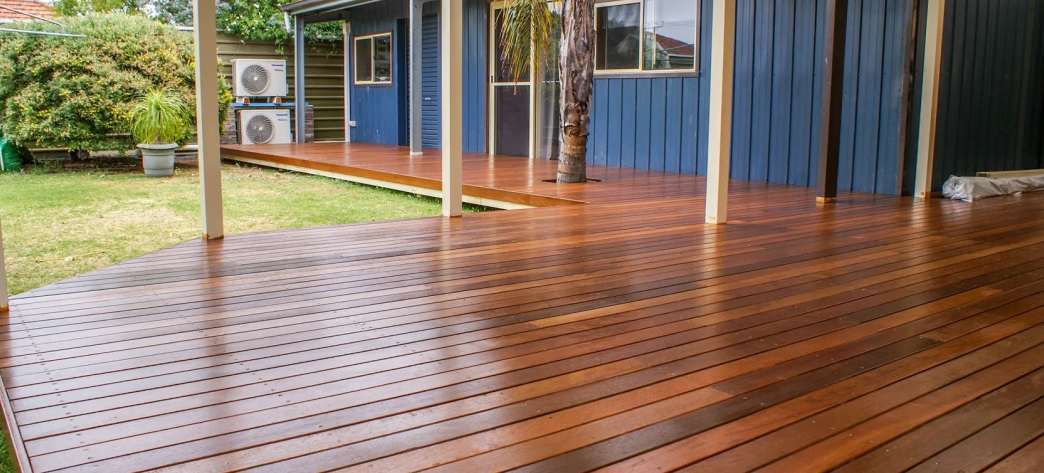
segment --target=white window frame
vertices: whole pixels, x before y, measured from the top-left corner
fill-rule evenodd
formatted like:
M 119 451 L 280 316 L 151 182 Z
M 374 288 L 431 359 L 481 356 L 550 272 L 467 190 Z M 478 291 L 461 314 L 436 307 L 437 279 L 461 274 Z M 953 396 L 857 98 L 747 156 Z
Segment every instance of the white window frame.
M 595 64 L 594 75 L 599 76 L 647 76 L 670 75 L 698 76 L 700 71 L 701 21 L 702 0 L 694 0 L 695 15 L 694 30 L 694 64 L 692 69 L 645 69 L 644 63 L 645 53 L 645 43 L 644 39 L 645 25 L 646 0 L 610 0 L 600 1 L 596 0 L 594 7 L 594 21 L 597 45 L 597 23 L 599 9 L 628 4 L 638 4 L 640 13 L 639 22 L 639 28 L 641 36 L 639 40 L 639 58 L 637 68 L 629 69 L 598 69 L 597 46 L 594 49 L 594 60 Z
M 353 76 L 353 84 L 357 85 L 374 86 L 389 86 L 393 85 L 394 79 L 394 40 L 390 31 L 355 36 L 352 43 L 353 52 L 352 56 L 354 60 L 352 66 L 354 71 Z M 374 39 L 385 36 L 388 37 L 391 56 L 389 66 L 391 73 L 388 81 L 377 81 L 375 72 L 376 66 L 374 42 Z M 370 40 L 370 80 L 359 80 L 358 55 L 357 51 L 358 41 Z

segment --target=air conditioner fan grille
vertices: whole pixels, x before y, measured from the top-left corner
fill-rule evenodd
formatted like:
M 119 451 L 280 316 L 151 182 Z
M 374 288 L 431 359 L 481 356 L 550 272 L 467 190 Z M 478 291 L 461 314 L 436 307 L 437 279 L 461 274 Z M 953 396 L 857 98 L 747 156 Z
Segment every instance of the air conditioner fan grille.
M 244 68 L 240 77 L 240 83 L 247 92 L 256 95 L 263 93 L 268 88 L 269 82 L 269 72 L 263 67 L 255 63 Z
M 265 115 L 255 115 L 248 120 L 246 132 L 250 142 L 256 144 L 265 144 L 272 140 L 274 135 L 274 124 L 271 118 Z

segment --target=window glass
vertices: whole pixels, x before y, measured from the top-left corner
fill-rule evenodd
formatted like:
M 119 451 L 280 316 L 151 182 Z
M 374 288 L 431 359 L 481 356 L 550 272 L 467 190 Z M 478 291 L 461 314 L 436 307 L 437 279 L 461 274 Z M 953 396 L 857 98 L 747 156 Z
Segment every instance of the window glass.
M 372 71 L 372 42 L 370 38 L 356 40 L 355 72 L 356 82 L 369 82 L 373 80 Z
M 695 69 L 696 10 L 693 0 L 645 0 L 643 68 L 649 70 L 676 69 Z
M 640 64 L 640 45 L 639 36 L 641 28 L 641 3 L 631 3 L 596 8 L 596 70 L 631 70 L 638 69 Z
M 373 37 L 373 64 L 374 82 L 391 82 L 391 65 L 392 59 L 391 38 L 390 34 Z

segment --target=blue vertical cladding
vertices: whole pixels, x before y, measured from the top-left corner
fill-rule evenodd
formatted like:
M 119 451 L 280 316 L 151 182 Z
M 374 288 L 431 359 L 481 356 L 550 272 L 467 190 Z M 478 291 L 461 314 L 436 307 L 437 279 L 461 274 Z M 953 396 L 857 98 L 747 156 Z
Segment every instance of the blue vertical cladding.
M 816 156 L 811 155 L 813 148 L 813 129 L 813 117 L 819 113 L 813 98 L 818 84 L 816 53 L 808 53 L 816 50 L 816 20 L 818 12 L 816 2 L 806 1 L 793 3 L 793 36 L 790 43 L 793 63 L 789 65 L 791 74 L 789 78 L 792 96 L 789 105 L 789 133 L 786 138 L 789 147 L 784 156 L 774 155 L 774 171 L 770 176 L 774 182 L 784 182 L 804 186 L 814 184 L 814 180 L 810 179 L 811 165 Z M 786 164 L 786 177 L 780 180 L 779 167 Z M 781 154 L 782 142 L 771 147 Z M 782 83 L 778 93 L 785 94 L 785 87 Z M 777 140 L 781 140 L 783 133 L 777 133 Z
M 422 114 L 422 147 L 440 149 L 441 137 L 441 66 L 439 23 L 439 1 L 433 1 L 424 4 L 422 14 Z
M 825 64 L 821 59 L 824 53 L 827 10 L 827 2 L 823 0 L 805 0 L 805 3 L 815 3 L 816 12 L 814 45 L 812 51 L 812 60 L 814 64 L 814 71 L 813 88 L 811 100 L 812 118 L 809 134 L 810 143 L 809 170 L 808 175 L 804 177 L 808 186 L 815 186 L 818 174 L 820 129 L 822 120 L 823 77 Z M 807 50 L 802 54 L 808 54 Z
M 621 118 L 621 126 L 619 131 L 620 141 L 620 166 L 630 168 L 635 167 L 635 145 L 636 107 L 637 97 L 636 84 L 634 79 L 626 79 L 621 82 L 620 110 Z
M 404 30 L 395 39 L 394 83 L 390 86 L 352 86 L 352 119 L 357 123 L 352 132 L 353 141 L 395 145 L 406 143 L 407 137 L 405 126 L 408 111 L 406 75 L 407 63 L 404 40 L 408 37 L 403 20 L 409 16 L 408 0 L 387 0 L 351 8 L 351 28 L 353 36 L 388 31 Z M 464 0 L 464 132 L 463 143 L 465 152 L 486 152 L 486 55 L 488 4 L 483 0 Z
M 406 147 L 409 143 L 409 120 L 408 105 L 409 101 L 408 46 L 409 25 L 407 20 L 401 18 L 396 20 L 393 36 L 396 46 L 396 53 L 393 59 L 393 74 L 394 88 L 396 92 L 396 103 L 407 104 L 403 112 L 396 114 L 398 129 L 397 134 L 398 140 L 397 144 Z
M 937 191 L 949 175 L 973 175 L 977 172 L 1044 168 L 1041 131 L 1044 126 L 1044 6 L 1037 0 L 1015 0 L 1007 1 L 968 0 L 948 4 L 945 20 L 933 184 Z M 906 157 L 907 169 L 911 169 L 916 157 L 916 146 L 910 146 Z M 904 187 L 909 191 L 912 187 L 912 173 L 907 170 Z M 923 56 L 923 34 L 918 40 L 918 54 Z M 917 70 L 915 83 L 920 83 L 922 71 Z
M 650 169 L 660 171 L 664 171 L 665 151 L 666 104 L 669 99 L 666 95 L 666 78 L 655 78 L 650 80 L 650 132 L 648 148 Z M 672 96 L 669 100 L 675 100 Z
M 750 151 L 747 176 L 736 176 L 743 179 L 754 181 L 767 181 L 769 141 L 771 131 L 770 118 L 772 110 L 777 104 L 771 88 L 773 73 L 773 59 L 775 43 L 773 31 L 774 27 L 775 0 L 757 0 L 750 3 L 756 11 L 754 12 L 753 45 L 753 63 L 749 68 L 754 71 L 752 79 L 750 122 Z
M 740 179 L 749 179 L 752 136 L 751 119 L 753 108 L 753 79 L 755 72 L 753 68 L 755 12 L 756 10 L 754 1 L 737 2 L 735 40 L 734 86 L 733 97 L 733 113 L 731 171 L 730 177 Z M 710 55 L 708 48 L 710 44 L 701 42 L 701 55 Z M 704 20 L 701 26 L 711 29 L 708 21 Z M 704 69 L 709 75 L 710 69 Z M 702 18 L 711 18 L 709 15 Z
M 635 147 L 635 167 L 641 169 L 650 169 L 650 160 L 649 145 L 651 138 L 650 128 L 651 98 L 651 81 L 643 79 L 636 79 L 636 114 L 634 135 Z M 596 80 L 596 84 L 602 82 Z
M 401 57 L 406 50 L 394 33 L 393 48 L 393 85 L 354 86 L 354 64 L 351 64 L 353 86 L 351 90 L 352 106 L 352 118 L 357 124 L 352 130 L 352 140 L 356 141 L 392 145 L 399 145 L 405 137 L 401 135 L 400 122 L 406 115 L 406 103 L 402 102 L 400 109 L 390 114 L 388 104 L 400 103 L 402 90 L 406 85 L 404 81 L 405 73 L 399 65 Z M 382 32 L 395 32 L 397 19 L 408 17 L 408 12 L 405 1 L 388 1 L 369 4 L 352 9 L 351 31 L 352 37 Z M 351 42 L 352 55 L 354 59 L 354 41 Z
M 487 86 L 488 44 L 489 6 L 487 0 L 460 0 L 464 2 L 463 34 L 464 64 L 464 82 L 463 125 L 464 129 L 463 146 L 465 152 L 484 153 L 487 149 Z
M 774 13 L 773 32 L 774 36 L 773 71 L 771 79 L 771 93 L 773 97 L 789 97 L 775 101 L 770 111 L 767 170 L 766 179 L 773 182 L 787 182 L 790 165 L 789 160 L 792 117 L 794 70 L 795 2 L 781 2 L 776 6 Z
M 845 157 L 849 171 L 847 186 L 839 182 L 839 188 L 870 192 L 874 191 L 879 133 L 882 117 L 880 113 L 881 97 L 881 71 L 885 16 L 885 0 L 863 0 L 863 10 L 861 16 L 858 69 L 859 82 L 856 88 L 855 128 L 846 130 L 852 135 L 851 139 L 854 143 L 852 154 Z
M 682 78 L 666 78 L 666 85 L 667 90 L 665 96 L 672 99 L 667 101 L 665 108 L 664 149 L 664 170 L 670 172 L 680 172 L 681 142 L 680 138 L 682 123 L 682 108 L 684 97 L 682 85 Z
M 732 178 L 798 185 L 816 184 L 822 81 L 822 57 L 826 19 L 826 0 L 754 0 L 737 2 L 731 170 Z M 839 183 L 839 189 L 893 194 L 897 192 L 902 104 L 903 59 L 913 0 L 851 0 L 848 20 Z M 710 22 L 712 1 L 702 1 L 700 77 L 662 77 L 643 75 L 630 78 L 596 78 L 588 159 L 593 163 L 613 163 L 636 168 L 702 174 L 706 172 L 706 143 L 709 108 Z
M 607 123 L 608 128 L 604 136 L 605 140 L 604 148 L 619 150 L 606 156 L 606 164 L 613 166 L 620 166 L 622 152 L 620 144 L 620 136 L 622 120 L 612 120 Z M 621 95 L 622 84 L 619 80 L 608 84 L 608 89 L 605 94 L 607 98 L 610 113 L 616 114 L 622 117 L 622 93 Z

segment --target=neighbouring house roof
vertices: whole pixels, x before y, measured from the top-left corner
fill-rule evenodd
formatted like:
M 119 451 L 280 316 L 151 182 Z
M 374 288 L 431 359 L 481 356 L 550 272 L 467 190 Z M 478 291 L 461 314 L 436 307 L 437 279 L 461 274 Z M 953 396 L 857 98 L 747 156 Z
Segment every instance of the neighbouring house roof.
M 42 17 L 52 19 L 55 17 L 54 11 L 50 6 L 38 1 L 26 0 L 0 0 L 0 6 L 12 8 L 23 12 Z M 0 9 L 0 22 L 19 21 L 32 21 L 32 18 L 4 9 Z
M 673 55 L 688 56 L 694 56 L 695 52 L 694 45 L 664 35 L 656 34 L 656 40 L 659 46 Z

